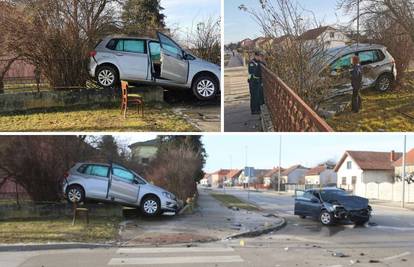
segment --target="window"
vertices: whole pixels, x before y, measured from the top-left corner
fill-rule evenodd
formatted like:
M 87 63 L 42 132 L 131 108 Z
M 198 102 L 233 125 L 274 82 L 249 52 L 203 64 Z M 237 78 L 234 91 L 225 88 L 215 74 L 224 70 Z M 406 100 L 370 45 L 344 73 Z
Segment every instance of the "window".
M 347 181 L 346 177 L 342 177 L 342 181 L 341 184 L 345 186 L 346 184 L 347 186 Z
M 134 53 L 146 53 L 145 45 L 145 41 L 144 40 L 124 39 L 119 39 L 121 40 L 116 40 L 116 46 L 115 43 L 111 43 L 112 39 L 108 44 L 107 46 L 110 50 L 112 46 L 112 50 L 119 51 Z
M 95 176 L 104 177 L 108 177 L 109 167 L 100 165 L 82 165 L 86 167 L 83 168 L 83 173 L 88 175 Z
M 142 164 L 149 164 L 149 158 L 142 158 L 141 161 Z
M 134 174 L 124 169 L 116 167 L 113 167 L 113 175 L 124 180 L 128 182 L 133 182 L 135 177 Z
M 330 38 L 335 38 L 335 33 L 333 32 L 330 33 Z
M 355 185 L 356 183 L 357 177 L 356 176 L 352 176 L 352 184 Z
M 348 161 L 347 164 L 347 169 L 352 169 L 352 161 Z
M 354 55 L 353 54 L 349 54 L 349 55 L 344 56 L 340 58 L 333 63 L 331 65 L 331 70 L 336 71 L 347 69 L 350 69 L 352 65 L 352 61 L 351 60 Z
M 150 42 L 149 45 L 151 60 L 155 61 L 159 61 L 161 56 L 160 57 L 161 52 L 161 48 L 159 43 L 155 42 Z
M 302 197 L 306 199 L 310 200 L 315 197 L 313 195 L 311 192 L 305 192 Z
M 366 65 L 381 61 L 383 60 L 385 56 L 384 56 L 382 52 L 378 50 L 371 50 L 373 51 L 368 51 L 360 52 L 359 54 L 361 65 Z
M 170 39 L 167 37 L 163 35 L 159 35 L 161 43 L 162 48 L 178 57 L 182 57 L 182 52 L 181 48 Z

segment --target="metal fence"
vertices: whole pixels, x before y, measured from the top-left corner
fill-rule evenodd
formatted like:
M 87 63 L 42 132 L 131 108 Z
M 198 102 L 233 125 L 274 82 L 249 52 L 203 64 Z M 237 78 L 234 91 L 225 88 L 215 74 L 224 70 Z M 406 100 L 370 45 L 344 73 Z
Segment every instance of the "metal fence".
M 262 66 L 263 83 L 264 87 L 265 102 L 269 110 L 274 129 L 278 132 L 331 132 L 334 130 L 314 111 L 290 88 L 274 73 L 264 66 Z

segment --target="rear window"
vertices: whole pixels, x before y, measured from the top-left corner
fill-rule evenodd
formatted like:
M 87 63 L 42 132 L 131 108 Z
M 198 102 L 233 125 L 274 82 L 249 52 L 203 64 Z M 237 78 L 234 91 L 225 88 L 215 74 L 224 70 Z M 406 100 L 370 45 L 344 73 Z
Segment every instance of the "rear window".
M 109 41 L 106 47 L 111 50 L 119 51 L 122 52 L 139 53 L 143 53 L 143 54 L 147 53 L 146 48 L 146 42 L 145 40 L 127 39 L 111 39 L 113 40 Z
M 85 164 L 78 168 L 78 172 L 88 175 L 102 177 L 108 177 L 109 167 L 107 166 L 91 164 Z

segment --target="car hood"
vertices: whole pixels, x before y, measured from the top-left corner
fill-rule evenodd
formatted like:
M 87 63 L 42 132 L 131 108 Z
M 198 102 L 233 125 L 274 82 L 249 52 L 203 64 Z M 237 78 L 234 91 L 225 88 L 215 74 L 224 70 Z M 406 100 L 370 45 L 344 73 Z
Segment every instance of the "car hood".
M 357 196 L 336 196 L 334 200 L 328 201 L 331 202 L 336 202 L 341 205 L 347 210 L 359 210 L 363 209 L 368 208 L 368 206 L 369 200 L 365 198 Z
M 197 57 L 196 56 L 194 61 L 193 59 L 193 63 L 198 65 L 210 68 L 215 68 L 219 70 L 220 70 L 220 66 L 213 63 Z
M 146 189 L 153 191 L 156 191 L 160 193 L 161 194 L 163 192 L 167 192 L 173 195 L 175 194 L 173 194 L 167 190 L 160 187 L 154 185 L 150 183 L 148 183 L 144 186 L 148 187 Z

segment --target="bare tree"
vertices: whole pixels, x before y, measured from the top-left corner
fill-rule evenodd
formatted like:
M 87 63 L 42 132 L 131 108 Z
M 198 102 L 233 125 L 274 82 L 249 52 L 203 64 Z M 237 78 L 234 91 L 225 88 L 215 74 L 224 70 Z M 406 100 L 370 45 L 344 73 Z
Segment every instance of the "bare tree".
M 100 37 L 116 30 L 116 4 L 120 2 L 116 0 L 8 0 L 3 2 L 2 6 L 6 11 L 0 18 L 0 32 L 8 34 L 9 42 L 15 45 L 9 49 L 10 54 L 19 55 L 40 68 L 45 77 L 53 87 L 84 86 L 88 77 L 87 71 L 88 53 L 94 46 Z
M 221 64 L 221 27 L 220 29 L 221 20 L 210 17 L 207 20 L 197 23 L 195 29 L 190 30 L 187 34 L 187 45 L 190 50 L 197 56 L 201 58 L 212 62 L 217 64 Z

